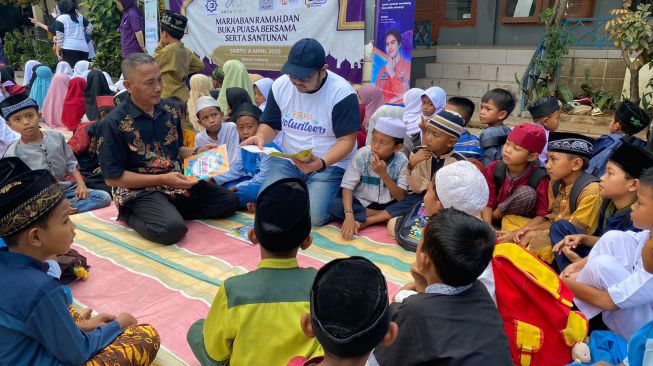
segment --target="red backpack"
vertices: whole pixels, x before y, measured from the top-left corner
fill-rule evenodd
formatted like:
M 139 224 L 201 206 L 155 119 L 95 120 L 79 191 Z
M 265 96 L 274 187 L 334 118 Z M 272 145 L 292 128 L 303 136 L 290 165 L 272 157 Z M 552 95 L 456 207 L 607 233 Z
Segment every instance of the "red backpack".
M 555 272 L 551 268 L 528 251 L 515 244 L 496 244 L 493 256 L 492 265 L 494 275 L 497 306 L 504 323 L 504 329 L 509 341 L 514 364 L 520 366 L 550 366 L 565 365 L 571 362 L 571 349 L 575 344 L 584 340 L 588 332 L 588 321 L 579 311 L 571 311 L 573 295 L 567 286 L 562 283 Z

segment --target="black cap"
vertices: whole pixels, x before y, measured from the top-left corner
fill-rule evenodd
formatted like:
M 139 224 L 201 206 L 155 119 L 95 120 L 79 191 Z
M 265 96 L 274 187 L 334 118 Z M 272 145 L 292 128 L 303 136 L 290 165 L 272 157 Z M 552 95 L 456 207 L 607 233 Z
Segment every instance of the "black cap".
M 311 291 L 311 316 L 313 331 L 317 339 L 326 351 L 339 357 L 359 357 L 371 352 L 383 339 L 389 328 L 390 319 L 388 294 L 386 281 L 380 269 L 368 260 L 362 257 L 352 257 L 333 260 L 321 268 L 316 275 Z
M 21 93 L 10 96 L 0 102 L 0 115 L 6 120 L 8 120 L 10 116 L 21 111 L 30 108 L 35 108 L 38 112 L 38 106 L 36 102 L 31 98 L 26 95 Z
M 593 151 L 594 139 L 581 134 L 564 132 L 550 132 L 548 143 L 548 151 L 553 152 L 558 152 L 572 154 L 590 159 Z
M 326 62 L 326 56 L 324 48 L 317 40 L 310 38 L 304 38 L 295 43 L 292 47 L 289 54 L 287 62 L 282 67 L 281 72 L 293 78 L 300 79 L 307 79 L 314 71 L 323 67 Z
M 633 135 L 638 133 L 648 127 L 651 121 L 648 115 L 639 107 L 628 100 L 626 100 L 620 103 L 615 112 L 615 118 L 619 123 L 624 133 L 628 135 Z
M 627 173 L 634 178 L 639 178 L 645 169 L 653 167 L 653 155 L 647 151 L 627 141 L 623 141 L 619 147 L 615 150 L 609 160 L 616 164 Z
M 254 228 L 257 240 L 264 248 L 272 252 L 286 252 L 296 248 L 310 235 L 311 229 L 310 207 L 308 190 L 304 181 L 298 178 L 285 178 L 272 184 L 261 191 L 258 196 L 256 206 L 256 213 L 254 223 Z
M 561 108 L 561 104 L 558 99 L 553 96 L 547 96 L 537 100 L 532 104 L 528 106 L 528 110 L 534 120 L 539 120 L 539 119 L 550 115 Z
M 262 116 L 262 111 L 257 107 L 251 103 L 246 102 L 241 104 L 235 112 L 233 116 L 234 120 L 236 120 L 240 117 L 247 116 L 252 117 L 260 121 L 261 114 Z
M 168 34 L 176 39 L 181 39 L 184 35 L 188 19 L 184 16 L 173 12 L 169 10 L 165 10 L 161 18 L 161 30 L 167 32 Z
M 13 234 L 27 227 L 37 219 L 48 212 L 64 198 L 64 192 L 60 185 L 48 170 L 31 170 L 7 179 L 0 186 L 0 236 L 5 236 Z M 3 158 L 0 162 L 0 171 L 10 170 L 15 161 L 9 161 Z
M 7 157 L 0 160 L 0 186 L 4 185 L 5 182 L 12 179 L 20 174 L 31 171 L 31 170 L 20 158 L 16 157 Z

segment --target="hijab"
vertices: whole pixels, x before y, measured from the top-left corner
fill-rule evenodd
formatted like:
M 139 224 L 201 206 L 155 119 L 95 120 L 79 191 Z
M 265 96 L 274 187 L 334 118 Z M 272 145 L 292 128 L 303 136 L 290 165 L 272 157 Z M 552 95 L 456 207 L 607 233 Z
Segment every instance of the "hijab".
M 65 73 L 59 73 L 54 75 L 48 92 L 45 99 L 42 111 L 42 115 L 44 120 L 48 126 L 56 128 L 57 127 L 65 127 L 61 122 L 64 102 L 68 89 L 70 79 Z
M 106 80 L 110 90 L 115 93 L 116 91 L 117 93 L 117 87 L 113 82 L 110 75 L 106 72 L 102 71 L 104 72 L 102 72 Z
M 226 98 L 230 112 L 230 122 L 235 122 L 235 119 L 233 115 L 235 111 L 239 108 L 241 104 L 246 103 L 253 103 L 248 93 L 245 89 L 237 87 L 232 87 L 227 89 L 226 90 Z
M 30 90 L 29 97 L 33 99 L 37 103 L 40 112 L 43 108 L 45 99 L 50 87 L 52 78 L 52 71 L 49 67 L 41 65 L 36 70 L 36 77 L 34 82 Z
M 73 76 L 73 70 L 69 64 L 65 61 L 60 61 L 57 65 L 55 72 L 55 74 L 63 73 L 71 77 Z
M 364 123 L 367 127 L 372 116 L 379 108 L 385 104 L 382 92 L 379 88 L 374 85 L 370 84 L 365 84 L 358 89 L 357 92 L 361 100 L 361 103 L 365 105 Z
M 442 88 L 435 86 L 437 87 L 431 87 L 425 90 L 423 94 L 429 98 L 433 104 L 435 108 L 434 115 L 438 113 L 443 110 L 446 104 L 446 92 Z M 429 118 L 433 116 L 423 116 Z
M 32 77 L 32 75 L 34 71 L 34 66 L 39 65 L 40 65 L 40 62 L 36 60 L 30 60 L 25 63 L 24 70 L 23 86 L 28 86 Z
M 84 60 L 80 60 L 82 61 L 79 61 L 75 64 L 74 69 L 73 77 L 80 77 L 86 79 L 86 77 L 89 71 L 91 66 L 91 62 Z
M 404 108 L 402 120 L 407 125 L 407 134 L 410 136 L 414 135 L 420 131 L 419 126 L 422 116 L 421 97 L 424 93 L 424 90 L 417 88 L 412 88 L 405 92 L 403 96 Z
M 196 107 L 195 105 L 198 99 L 203 96 L 210 96 L 210 92 L 212 85 L 212 79 L 206 75 L 200 74 L 194 74 L 190 79 L 190 95 L 187 104 L 188 112 L 188 116 L 191 123 L 195 131 L 198 132 L 202 131 L 202 127 L 199 125 L 198 118 L 196 114 Z
M 218 104 L 223 113 L 228 110 L 227 95 L 226 93 L 227 89 L 234 87 L 241 88 L 245 90 L 249 96 L 250 101 L 254 99 L 254 94 L 252 84 L 250 80 L 249 75 L 245 66 L 243 63 L 237 60 L 229 60 L 224 65 L 223 70 L 225 74 L 221 90 L 218 97 Z
M 60 14 L 67 14 L 69 15 L 72 22 L 77 23 L 79 22 L 78 15 L 76 12 L 76 2 L 73 0 L 59 0 L 56 5 L 58 10 Z
M 27 91 L 28 93 L 35 81 L 37 76 L 36 71 L 42 64 L 38 63 L 32 66 L 32 70 L 28 85 L 27 86 Z
M 113 96 L 115 93 L 111 90 L 103 73 L 98 70 L 90 70 L 86 79 L 86 84 L 83 95 L 84 95 L 85 112 L 89 121 L 96 121 L 99 116 L 99 110 L 97 106 L 96 98 L 99 96 Z
M 21 85 L 17 85 L 15 82 L 15 75 L 13 67 L 7 65 L 3 65 L 5 66 L 0 66 L 0 81 L 5 87 L 10 96 L 13 95 L 26 93 L 26 87 Z
M 66 113 L 62 113 L 61 120 L 64 126 L 68 128 L 70 131 L 74 131 L 81 121 L 81 120 L 85 113 L 84 92 L 86 85 L 86 80 L 80 77 L 70 79 L 69 86 L 63 104 L 63 110 Z
M 267 100 L 258 107 L 262 110 L 264 110 L 267 103 L 268 96 L 272 86 L 274 80 L 273 80 L 269 78 L 262 78 L 254 83 L 264 97 Z
M 119 80 L 115 83 L 116 91 L 119 92 L 126 90 L 126 89 L 124 86 L 124 74 L 121 74 Z

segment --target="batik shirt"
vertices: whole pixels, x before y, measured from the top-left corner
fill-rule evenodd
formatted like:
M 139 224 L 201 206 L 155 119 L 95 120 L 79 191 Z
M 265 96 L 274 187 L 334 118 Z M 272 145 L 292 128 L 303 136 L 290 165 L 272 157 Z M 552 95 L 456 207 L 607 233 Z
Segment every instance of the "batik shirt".
M 119 179 L 125 171 L 141 174 L 153 175 L 174 172 L 182 173 L 182 161 L 179 149 L 183 146 L 183 138 L 178 111 L 168 105 L 163 101 L 155 106 L 153 116 L 148 115 L 135 105 L 129 97 L 123 103 L 118 106 L 103 120 L 99 154 L 102 172 L 105 179 Z M 175 189 L 165 186 L 154 186 L 141 189 L 133 189 L 121 187 L 114 187 L 113 191 L 115 204 L 120 206 L 144 190 L 153 191 L 160 191 L 168 195 L 187 194 L 187 190 Z

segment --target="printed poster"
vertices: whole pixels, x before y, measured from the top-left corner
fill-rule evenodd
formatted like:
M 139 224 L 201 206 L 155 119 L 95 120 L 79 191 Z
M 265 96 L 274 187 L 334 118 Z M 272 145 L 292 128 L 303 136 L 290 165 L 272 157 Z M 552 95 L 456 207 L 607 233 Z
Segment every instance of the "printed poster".
M 411 63 L 415 5 L 415 0 L 402 1 L 394 0 L 377 0 L 376 27 L 371 82 L 382 90 L 385 102 L 391 104 L 403 104 L 403 95 L 410 87 Z
M 148 54 L 153 55 L 159 41 L 158 20 L 158 5 L 157 0 L 144 0 L 144 26 L 145 46 Z
M 217 65 L 223 65 L 227 60 L 236 59 L 244 63 L 250 72 L 270 77 L 277 77 L 282 66 L 286 61 L 291 46 L 302 38 L 315 38 L 324 46 L 330 70 L 339 74 L 354 83 L 361 83 L 364 53 L 365 0 L 170 0 L 170 9 L 183 14 L 189 19 L 187 33 L 182 40 L 185 45 L 196 53 L 204 62 L 209 72 Z

